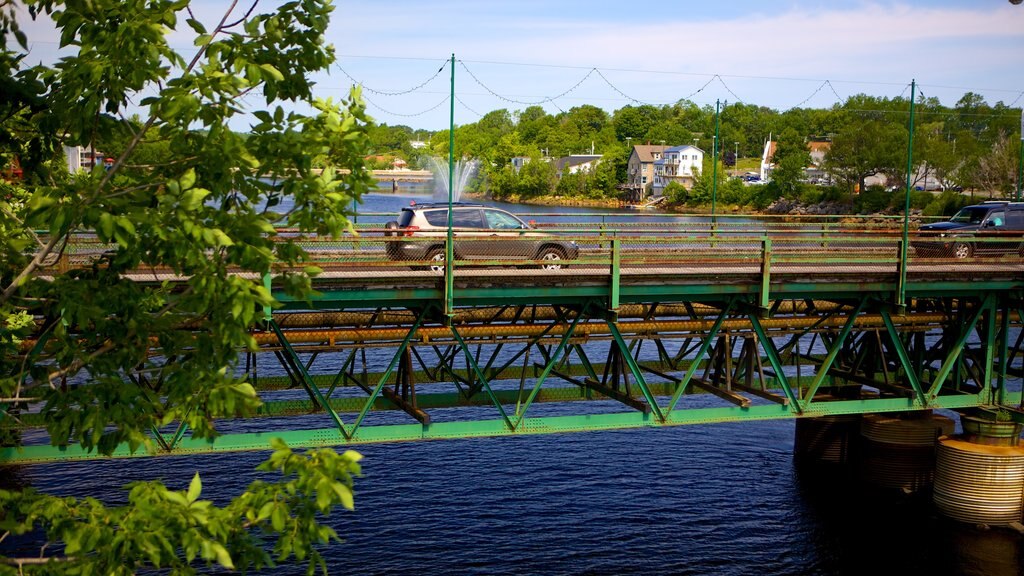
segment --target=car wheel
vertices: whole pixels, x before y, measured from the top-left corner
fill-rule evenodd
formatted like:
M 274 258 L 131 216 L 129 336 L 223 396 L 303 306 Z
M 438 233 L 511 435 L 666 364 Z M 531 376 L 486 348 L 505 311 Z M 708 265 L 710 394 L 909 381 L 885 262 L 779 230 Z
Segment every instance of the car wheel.
M 543 261 L 539 268 L 546 270 L 560 270 L 563 266 L 563 261 L 566 257 L 562 250 L 554 247 L 545 247 L 538 255 L 537 259 Z
M 964 259 L 969 258 L 972 254 L 972 247 L 970 244 L 960 243 L 955 243 L 952 249 L 954 257 L 958 259 Z
M 432 248 L 427 255 L 427 260 L 431 261 L 430 266 L 426 269 L 437 274 L 444 274 L 445 266 L 445 251 L 440 248 Z

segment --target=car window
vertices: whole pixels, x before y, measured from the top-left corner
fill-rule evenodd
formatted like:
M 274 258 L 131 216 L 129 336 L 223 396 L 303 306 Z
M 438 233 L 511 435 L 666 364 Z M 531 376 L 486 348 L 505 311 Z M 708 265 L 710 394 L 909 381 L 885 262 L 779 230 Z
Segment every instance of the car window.
M 1020 230 L 1024 229 L 1024 210 L 1010 210 L 1007 214 L 1007 227 L 1011 228 L 1015 230 Z
M 423 213 L 428 223 L 433 226 L 440 227 L 447 227 L 447 210 L 439 210 L 428 210 Z
M 483 221 L 479 209 L 455 209 L 453 215 L 453 227 L 466 228 L 484 228 Z
M 988 209 L 983 207 L 965 207 L 959 211 L 956 215 L 951 218 L 951 221 L 966 224 L 980 224 L 984 218 L 988 211 Z
M 405 227 L 409 226 L 412 221 L 415 213 L 411 210 L 405 209 L 401 212 L 398 222 L 400 227 Z
M 486 219 L 487 227 L 491 229 L 520 229 L 524 227 L 523 223 L 515 217 L 506 213 L 494 210 L 485 210 L 484 213 Z
M 987 221 L 994 227 L 1002 227 L 1005 222 L 1005 215 L 1004 211 L 1000 210 L 998 211 L 993 211 L 989 216 Z

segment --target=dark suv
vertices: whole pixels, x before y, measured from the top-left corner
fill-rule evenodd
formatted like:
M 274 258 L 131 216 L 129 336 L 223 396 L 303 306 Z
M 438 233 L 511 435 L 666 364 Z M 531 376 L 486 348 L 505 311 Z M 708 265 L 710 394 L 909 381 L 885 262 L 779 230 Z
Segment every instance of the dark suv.
M 993 255 L 1013 253 L 1021 253 L 1024 236 L 1024 203 L 993 201 L 963 208 L 949 220 L 921 226 L 918 236 L 911 244 L 919 256 L 939 256 L 965 258 L 975 255 Z
M 456 260 L 536 260 L 543 261 L 540 267 L 546 269 L 560 269 L 565 261 L 578 259 L 579 249 L 575 242 L 565 240 L 538 230 L 507 211 L 477 204 L 455 203 L 453 207 L 452 222 L 455 256 Z M 398 261 L 432 261 L 431 270 L 442 271 L 445 255 L 444 245 L 447 235 L 448 203 L 433 203 L 415 205 L 403 208 L 397 220 L 386 223 L 385 236 L 410 238 L 410 241 L 387 241 L 386 248 L 389 258 Z

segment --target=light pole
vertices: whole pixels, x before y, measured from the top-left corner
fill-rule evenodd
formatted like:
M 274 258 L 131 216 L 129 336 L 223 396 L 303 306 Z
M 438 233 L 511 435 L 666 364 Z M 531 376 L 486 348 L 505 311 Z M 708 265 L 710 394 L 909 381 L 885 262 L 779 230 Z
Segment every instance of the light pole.
M 738 142 L 734 142 L 734 158 L 733 175 L 735 176 L 738 171 Z

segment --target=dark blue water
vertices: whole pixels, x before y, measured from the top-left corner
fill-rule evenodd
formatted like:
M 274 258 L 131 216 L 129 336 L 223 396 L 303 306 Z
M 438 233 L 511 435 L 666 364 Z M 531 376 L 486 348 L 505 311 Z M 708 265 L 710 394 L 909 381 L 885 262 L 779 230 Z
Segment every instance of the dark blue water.
M 325 548 L 333 574 L 402 575 L 441 574 L 529 574 L 852 575 L 944 575 L 1024 576 L 1024 540 L 1014 533 L 957 524 L 938 516 L 927 498 L 880 493 L 861 486 L 848 471 L 799 470 L 792 461 L 794 422 L 771 421 L 641 430 L 362 446 L 364 474 L 356 483 L 356 511 L 331 515 L 330 522 L 347 542 Z M 112 504 L 125 500 L 120 486 L 132 480 L 158 478 L 182 490 L 197 470 L 203 475 L 204 497 L 224 502 L 257 476 L 252 470 L 267 454 L 240 453 L 202 457 L 145 459 L 23 467 L 14 471 L 20 482 L 60 494 L 98 496 Z M 302 429 L 328 426 L 325 415 L 259 421 L 246 425 L 264 427 L 290 424 Z M 376 196 L 372 211 L 394 211 L 419 195 Z M 281 566 L 274 574 L 302 574 L 304 566 Z M 557 415 L 557 405 L 543 406 Z

